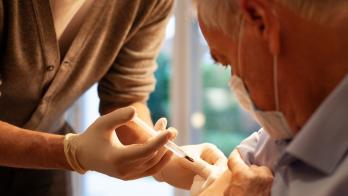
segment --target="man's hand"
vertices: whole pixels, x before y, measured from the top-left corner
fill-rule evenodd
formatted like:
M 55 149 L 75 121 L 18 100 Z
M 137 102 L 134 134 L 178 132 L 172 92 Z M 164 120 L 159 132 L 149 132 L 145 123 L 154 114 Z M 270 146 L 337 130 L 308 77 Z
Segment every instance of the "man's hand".
M 192 196 L 266 196 L 270 195 L 271 188 L 272 184 L 273 176 L 271 172 L 267 167 L 261 166 L 261 167 L 253 165 L 251 166 L 246 165 L 240 156 L 239 152 L 235 149 L 231 154 L 229 158 L 228 164 L 229 170 L 225 170 L 225 172 L 221 175 L 213 182 L 208 182 L 209 178 L 207 179 L 196 177 L 193 185 L 191 191 Z
M 166 150 L 163 146 L 174 135 L 168 131 L 164 131 L 154 137 L 149 138 L 145 143 L 141 144 L 123 145 L 119 140 L 114 130 L 128 122 L 135 116 L 135 109 L 132 107 L 126 107 L 112 112 L 97 119 L 84 133 L 75 135 L 68 135 L 65 140 L 64 143 L 66 157 L 72 168 L 82 173 L 86 170 L 92 170 L 106 174 L 110 176 L 125 180 L 134 179 L 155 174 L 170 160 L 172 153 Z
M 228 166 L 231 173 L 231 180 L 228 188 L 225 193 L 225 195 L 242 196 L 266 196 L 270 195 L 273 179 L 273 175 L 269 168 L 262 166 L 258 166 L 254 165 L 248 166 L 242 159 L 238 151 L 234 150 L 229 157 Z

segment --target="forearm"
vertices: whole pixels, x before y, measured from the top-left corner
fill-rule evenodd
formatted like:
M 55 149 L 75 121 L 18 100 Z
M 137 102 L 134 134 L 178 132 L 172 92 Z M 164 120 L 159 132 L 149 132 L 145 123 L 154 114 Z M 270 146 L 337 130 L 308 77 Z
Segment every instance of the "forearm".
M 121 142 L 126 145 L 131 144 L 144 142 L 148 137 L 147 133 L 142 132 L 136 128 L 135 128 L 134 124 L 129 123 L 125 125 L 122 126 L 117 129 L 117 134 Z M 151 119 L 150 112 L 146 104 L 140 102 L 136 102 L 136 103 L 131 104 L 131 106 L 135 107 L 138 115 L 141 118 L 146 122 L 151 125 L 153 125 L 153 123 Z M 103 114 L 109 113 L 119 108 L 115 107 L 114 108 L 110 108 L 105 112 Z
M 65 157 L 63 144 L 64 136 L 26 130 L 14 126 L 0 121 L 0 165 L 4 166 L 25 168 L 48 169 L 64 169 L 71 170 L 71 168 L 67 162 Z
M 153 125 L 153 121 L 152 121 L 149 109 L 147 105 L 143 103 L 137 102 L 138 103 L 133 103 L 132 106 L 136 108 L 137 113 L 141 119 L 142 119 L 146 122 L 151 125 Z

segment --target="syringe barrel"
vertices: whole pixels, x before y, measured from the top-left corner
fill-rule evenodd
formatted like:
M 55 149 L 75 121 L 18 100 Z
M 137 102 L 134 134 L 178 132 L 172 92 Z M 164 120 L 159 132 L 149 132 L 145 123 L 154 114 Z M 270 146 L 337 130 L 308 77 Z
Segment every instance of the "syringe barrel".
M 136 124 L 143 128 L 144 132 L 145 131 L 152 136 L 154 136 L 158 134 L 158 132 L 156 131 L 137 116 L 135 116 L 133 120 Z M 174 142 L 170 141 L 169 141 L 163 146 L 166 148 L 171 151 L 176 155 L 180 157 L 185 157 L 185 152 L 178 147 Z
M 181 148 L 177 146 L 174 142 L 170 141 L 169 141 L 163 146 L 166 148 L 171 151 L 176 155 L 179 157 L 184 158 L 186 156 L 185 152 L 182 151 L 184 150 L 179 149 Z

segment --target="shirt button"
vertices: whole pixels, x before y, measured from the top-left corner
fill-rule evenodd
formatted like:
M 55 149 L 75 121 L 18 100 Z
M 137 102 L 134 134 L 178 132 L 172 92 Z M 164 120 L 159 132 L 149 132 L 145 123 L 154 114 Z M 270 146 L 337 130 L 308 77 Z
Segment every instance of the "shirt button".
M 53 71 L 54 69 L 54 65 L 47 65 L 46 68 L 47 71 Z
M 0 86 L 1 88 L 2 82 L 2 77 L 0 73 Z M 2 93 L 0 88 L 0 97 L 2 96 Z

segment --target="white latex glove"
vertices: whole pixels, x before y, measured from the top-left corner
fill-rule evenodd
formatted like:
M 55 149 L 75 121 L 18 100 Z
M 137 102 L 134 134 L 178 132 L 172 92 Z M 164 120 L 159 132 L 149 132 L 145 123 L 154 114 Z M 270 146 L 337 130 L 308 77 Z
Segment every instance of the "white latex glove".
M 170 160 L 172 153 L 162 147 L 172 136 L 171 132 L 167 131 L 162 132 L 156 136 L 151 138 L 144 144 L 123 145 L 116 136 L 115 129 L 131 120 L 135 114 L 135 108 L 131 107 L 126 107 L 110 113 L 99 118 L 82 134 L 68 134 L 65 139 L 64 144 L 66 157 L 73 169 L 83 174 L 87 170 L 91 170 L 124 180 L 129 180 L 151 175 L 157 172 Z
M 200 174 L 201 175 L 196 175 L 193 180 L 192 187 L 191 185 L 190 192 L 191 196 L 197 196 L 199 195 L 206 189 L 214 183 L 216 184 L 216 181 L 221 178 L 225 171 L 228 171 L 227 160 L 225 160 L 221 159 L 220 161 L 212 162 L 209 164 L 205 162 L 200 162 L 200 165 L 205 168 L 205 171 Z M 210 161 L 206 159 L 208 158 L 211 159 L 211 156 L 207 155 L 205 160 Z
M 176 156 L 172 156 L 172 157 L 168 164 L 164 167 L 157 173 L 153 176 L 159 181 L 164 181 L 176 187 L 186 189 L 190 189 L 193 183 L 194 175 L 200 175 L 205 179 L 211 176 L 211 179 L 223 168 L 227 169 L 227 158 L 215 145 L 211 144 L 201 144 L 197 145 L 190 145 L 181 147 L 186 153 L 197 161 L 193 163 L 183 158 L 180 158 Z M 155 129 L 160 131 L 166 130 L 167 120 L 163 118 L 158 120 L 155 126 Z M 173 132 L 177 131 L 173 128 L 168 128 L 167 130 Z M 209 173 L 214 170 L 213 174 Z M 220 168 L 219 170 L 215 168 Z
M 229 183 L 231 179 L 231 172 L 227 169 L 223 170 L 220 170 L 215 176 L 205 179 L 200 176 L 195 176 L 193 184 L 190 191 L 191 196 L 224 196 L 229 185 Z

